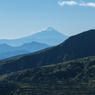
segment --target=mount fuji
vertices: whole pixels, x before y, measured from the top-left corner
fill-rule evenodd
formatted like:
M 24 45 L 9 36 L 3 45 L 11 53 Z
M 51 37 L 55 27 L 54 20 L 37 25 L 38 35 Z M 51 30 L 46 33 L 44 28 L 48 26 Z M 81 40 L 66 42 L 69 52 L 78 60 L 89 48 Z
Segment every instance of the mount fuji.
M 43 43 L 54 46 L 55 45 L 57 45 L 61 43 L 69 37 L 57 31 L 51 27 L 48 27 L 46 28 L 41 31 L 29 36 L 17 39 L 9 40 L 0 40 L 0 44 L 4 44 L 5 43 L 12 46 L 20 46 L 25 43 L 31 43 L 33 41 L 40 42 L 38 43 Z

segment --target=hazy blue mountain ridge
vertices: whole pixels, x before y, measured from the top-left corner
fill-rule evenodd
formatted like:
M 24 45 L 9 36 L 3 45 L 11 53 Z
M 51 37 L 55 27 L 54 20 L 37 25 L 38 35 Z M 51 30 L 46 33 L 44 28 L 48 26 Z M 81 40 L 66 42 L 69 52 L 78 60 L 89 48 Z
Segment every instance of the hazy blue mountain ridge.
M 48 47 L 50 47 L 50 46 L 46 44 L 33 41 L 34 42 L 28 43 L 26 43 L 21 46 L 16 47 L 17 50 L 26 50 L 32 52 L 38 51 L 44 49 Z
M 0 53 L 4 53 L 10 51 L 14 51 L 13 47 L 6 44 L 0 44 Z
M 49 45 L 58 45 L 59 44 L 68 38 L 69 37 L 57 31 L 51 27 L 49 27 L 45 29 L 32 35 L 25 37 L 17 39 L 8 40 L 6 39 L 7 40 L 4 39 L 0 40 L 0 44 L 4 44 L 5 43 L 12 46 L 20 46 L 24 44 L 25 43 L 29 43 L 33 41 L 35 41 L 41 43 L 45 43 Z
M 24 54 L 29 53 L 35 52 L 46 48 L 51 47 L 49 45 L 42 43 L 34 42 L 30 42 L 32 43 L 26 43 L 21 46 L 15 47 L 10 46 L 6 44 L 0 44 L 0 60 L 3 59 L 15 56 Z
M 5 59 L 12 57 L 15 57 L 19 55 L 20 56 L 21 55 L 31 53 L 29 51 L 25 50 L 16 50 L 14 51 L 2 53 L 0 53 L 0 60 Z

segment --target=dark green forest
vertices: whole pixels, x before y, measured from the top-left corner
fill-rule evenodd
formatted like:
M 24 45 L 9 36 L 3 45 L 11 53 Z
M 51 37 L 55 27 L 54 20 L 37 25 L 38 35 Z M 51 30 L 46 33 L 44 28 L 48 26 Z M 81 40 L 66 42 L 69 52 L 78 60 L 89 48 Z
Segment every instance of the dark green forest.
M 81 95 L 79 94 L 86 95 L 94 95 L 95 91 L 94 89 L 95 87 L 95 56 L 90 56 L 92 57 L 87 57 L 75 60 L 70 61 L 57 64 L 50 65 L 41 67 L 24 70 L 23 71 L 13 72 L 9 74 L 5 74 L 0 77 L 0 93 L 2 93 L 2 95 L 37 95 L 49 95 L 47 94 L 54 95 Z

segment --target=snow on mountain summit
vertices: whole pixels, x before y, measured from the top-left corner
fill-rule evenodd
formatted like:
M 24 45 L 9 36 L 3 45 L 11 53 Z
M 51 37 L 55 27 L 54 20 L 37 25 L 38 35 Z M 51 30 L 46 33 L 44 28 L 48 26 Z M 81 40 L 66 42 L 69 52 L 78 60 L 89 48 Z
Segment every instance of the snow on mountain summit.
M 53 31 L 55 30 L 51 27 L 47 27 L 47 28 L 41 30 L 44 31 Z

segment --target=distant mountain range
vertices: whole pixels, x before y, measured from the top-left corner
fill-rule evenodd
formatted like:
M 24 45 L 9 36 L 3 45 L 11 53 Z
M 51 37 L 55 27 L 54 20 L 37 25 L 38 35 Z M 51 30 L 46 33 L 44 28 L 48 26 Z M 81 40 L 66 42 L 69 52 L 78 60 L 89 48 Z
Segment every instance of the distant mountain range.
M 57 31 L 51 27 L 49 27 L 39 32 L 29 36 L 17 39 L 10 40 L 4 39 L 0 40 L 0 44 L 4 44 L 5 43 L 11 46 L 20 46 L 24 44 L 25 43 L 29 43 L 33 41 L 39 42 L 40 43 L 44 43 L 49 45 L 53 45 L 51 46 L 56 45 L 57 45 L 61 43 L 69 37 L 65 35 L 64 35 L 61 33 Z
M 0 60 L 5 59 L 12 57 L 20 56 L 26 54 L 31 53 L 29 51 L 25 50 L 17 50 L 8 52 L 2 53 L 0 53 Z
M 26 43 L 21 46 L 15 47 L 10 46 L 6 44 L 0 44 L 0 60 L 3 59 L 15 56 L 29 53 L 36 52 L 43 49 L 50 47 L 49 45 L 43 43 L 39 43 L 34 41 L 30 43 Z
M 3 74 L 8 72 L 6 71 L 10 72 L 22 70 L 36 67 L 40 67 L 42 66 L 54 64 L 59 63 L 66 61 L 72 60 L 85 57 L 91 56 L 95 56 L 95 44 L 94 46 L 95 40 L 95 30 L 91 30 L 87 31 L 77 35 L 69 37 L 67 40 L 60 44 L 56 46 L 46 49 L 42 50 L 38 52 L 34 53 L 19 57 L 15 58 L 2 61 L 0 61 L 0 64 L 2 64 L 2 69 L 1 67 L 0 70 L 1 71 L 3 72 L 0 72 L 0 74 Z M 3 63 L 5 64 L 3 66 L 2 62 Z

